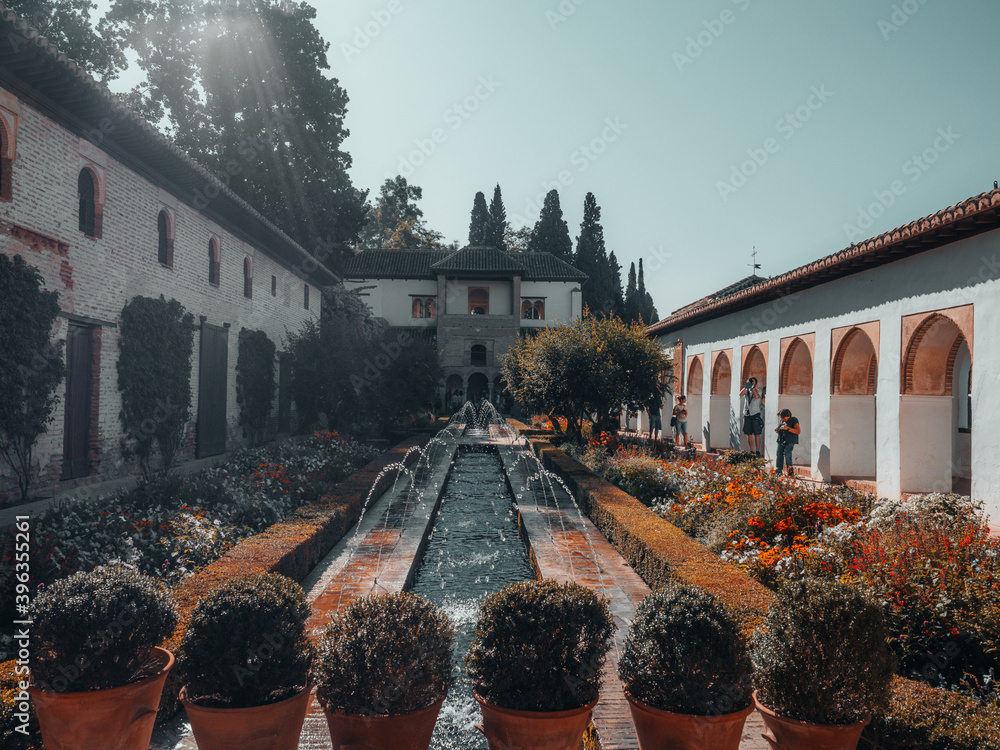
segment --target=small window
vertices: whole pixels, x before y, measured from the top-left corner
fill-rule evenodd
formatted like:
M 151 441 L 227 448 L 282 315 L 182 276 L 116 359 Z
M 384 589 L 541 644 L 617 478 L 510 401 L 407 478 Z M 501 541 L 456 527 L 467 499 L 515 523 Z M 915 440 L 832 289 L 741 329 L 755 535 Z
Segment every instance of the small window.
M 13 161 L 11 157 L 13 152 L 11 141 L 9 135 L 1 117 L 0 120 L 0 200 L 7 201 L 12 201 L 12 169 Z
M 79 230 L 89 237 L 96 237 L 96 201 L 97 195 L 93 175 L 89 169 L 85 168 L 80 171 L 78 182 L 79 206 Z
M 487 354 L 486 345 L 477 344 L 472 346 L 471 351 L 471 366 L 486 366 Z
M 414 297 L 412 301 L 411 317 L 415 319 L 430 319 L 435 317 L 436 311 L 436 303 L 434 298 L 426 298 Z
M 276 276 L 272 275 L 271 280 L 271 296 L 274 297 L 276 296 L 277 288 L 277 281 Z
M 426 317 L 432 319 L 436 317 L 436 301 L 433 297 L 426 300 L 425 311 Z
M 535 300 L 525 299 L 522 303 L 521 314 L 522 312 L 522 319 L 529 320 L 544 320 L 544 300 Z
M 218 287 L 220 284 L 221 265 L 220 260 L 220 252 L 218 243 L 215 239 L 211 239 L 208 248 L 209 270 L 209 281 L 211 285 Z
M 489 315 L 489 288 L 469 288 L 469 315 Z
M 168 216 L 165 210 L 161 210 L 158 215 L 157 223 L 158 239 L 158 262 L 162 265 L 172 268 L 173 256 L 173 240 L 171 236 Z
M 308 284 L 304 284 L 304 309 L 309 310 L 310 301 L 309 300 L 309 295 L 310 289 Z
M 425 314 L 425 303 L 423 299 L 415 297 L 412 301 L 412 306 L 411 317 L 417 319 L 424 318 Z
M 244 258 L 244 267 L 243 271 L 244 275 L 244 296 L 247 298 L 252 298 L 252 264 L 250 258 Z

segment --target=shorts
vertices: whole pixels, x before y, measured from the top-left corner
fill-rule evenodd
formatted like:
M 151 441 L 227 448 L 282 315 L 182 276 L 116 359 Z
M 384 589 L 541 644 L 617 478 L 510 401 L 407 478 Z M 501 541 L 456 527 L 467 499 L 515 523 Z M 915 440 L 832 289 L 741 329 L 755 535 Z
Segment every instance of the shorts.
M 661 418 L 659 414 L 651 414 L 649 422 L 649 430 L 662 430 L 662 423 Z
M 688 434 L 687 425 L 687 421 L 677 421 L 674 427 L 674 430 L 677 435 L 683 434 L 686 435 Z
M 743 434 L 748 435 L 761 435 L 763 428 L 763 419 L 762 415 L 758 414 L 756 415 L 745 415 L 743 425 Z

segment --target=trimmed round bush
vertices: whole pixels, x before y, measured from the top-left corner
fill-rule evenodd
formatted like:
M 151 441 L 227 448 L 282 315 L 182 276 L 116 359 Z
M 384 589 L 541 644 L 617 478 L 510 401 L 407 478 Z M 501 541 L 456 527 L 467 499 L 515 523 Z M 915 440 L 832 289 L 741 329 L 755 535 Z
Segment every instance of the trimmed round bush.
M 755 682 L 760 702 L 780 716 L 820 724 L 852 724 L 871 714 L 885 710 L 888 705 L 894 664 L 888 646 L 888 632 L 884 616 L 879 606 L 858 589 L 838 582 L 809 579 L 784 586 L 777 603 L 769 613 L 763 629 L 753 636 L 752 659 L 755 670 Z
M 353 715 L 398 716 L 426 708 L 446 696 L 453 679 L 452 651 L 456 631 L 445 613 L 415 594 L 402 593 L 368 596 L 354 601 L 331 621 L 320 641 L 314 672 L 317 683 L 317 698 L 324 709 Z
M 678 584 L 649 593 L 640 604 L 628 633 L 618 666 L 619 676 L 627 692 L 637 701 L 657 709 L 683 714 L 705 716 L 727 714 L 747 708 L 752 702 L 751 667 L 746 640 L 739 626 L 713 596 L 695 587 Z
M 465 668 L 477 694 L 491 704 L 514 710 L 554 712 L 582 707 L 596 698 L 599 691 L 601 672 L 616 627 L 606 599 L 575 583 L 561 584 L 548 580 L 510 584 L 481 602 L 473 641 L 466 657 Z
M 157 580 L 123 566 L 101 566 L 89 572 L 81 572 L 54 582 L 35 599 L 29 611 L 32 620 L 30 668 L 32 682 L 42 689 L 60 692 L 76 692 L 119 687 L 149 676 L 142 670 L 153 648 L 161 645 L 177 627 L 178 615 L 173 600 Z
M 287 699 L 306 687 L 313 653 L 305 630 L 311 610 L 301 586 L 287 577 L 277 574 L 257 574 L 236 578 L 220 586 L 201 599 L 195 607 L 178 653 L 178 664 L 187 689 L 187 699 L 199 706 L 218 708 L 241 708 L 265 705 Z

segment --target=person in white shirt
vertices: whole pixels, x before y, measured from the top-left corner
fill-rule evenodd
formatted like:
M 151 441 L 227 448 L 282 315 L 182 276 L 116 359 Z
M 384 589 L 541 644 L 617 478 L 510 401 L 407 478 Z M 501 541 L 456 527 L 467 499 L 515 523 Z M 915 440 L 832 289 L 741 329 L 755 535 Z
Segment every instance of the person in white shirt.
M 757 378 L 751 377 L 740 391 L 740 396 L 744 398 L 743 421 L 743 433 L 748 437 L 749 450 L 753 452 L 760 458 L 763 444 L 762 438 L 764 398 L 758 386 Z

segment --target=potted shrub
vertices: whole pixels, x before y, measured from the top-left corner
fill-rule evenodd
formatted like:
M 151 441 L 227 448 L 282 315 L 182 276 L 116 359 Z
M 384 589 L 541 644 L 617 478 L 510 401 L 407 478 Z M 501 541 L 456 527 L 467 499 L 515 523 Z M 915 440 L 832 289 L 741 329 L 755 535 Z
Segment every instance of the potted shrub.
M 766 738 L 776 750 L 853 750 L 872 713 L 887 708 L 894 664 L 888 648 L 888 632 L 881 608 L 858 589 L 837 582 L 810 580 L 786 585 L 766 621 L 765 627 L 754 636 L 751 656 L 755 669 L 755 702 L 767 728 Z
M 456 631 L 443 611 L 415 594 L 403 593 L 367 596 L 354 601 L 333 618 L 320 640 L 314 671 L 317 683 L 317 699 L 325 712 L 334 748 L 348 747 L 363 750 L 427 750 L 439 711 L 453 679 L 452 651 Z
M 560 584 L 550 580 L 513 583 L 481 601 L 473 640 L 464 663 L 483 716 L 481 728 L 492 748 L 507 747 L 553 750 L 578 750 L 598 697 L 601 673 L 615 625 L 606 599 L 575 583 Z
M 159 647 L 173 632 L 179 620 L 174 604 L 158 581 L 123 566 L 106 566 L 58 580 L 38 595 L 30 607 L 31 630 L 30 691 L 46 750 L 65 750 L 94 747 L 104 750 L 147 750 L 151 736 L 164 683 L 175 660 L 171 652 Z
M 296 750 L 310 697 L 309 673 L 313 652 L 305 630 L 311 609 L 299 584 L 277 573 L 241 576 L 220 586 L 198 601 L 179 649 L 178 660 L 184 686 L 180 695 L 200 750 L 240 750 L 269 737 L 268 750 Z
M 677 584 L 648 594 L 638 607 L 621 654 L 618 670 L 630 706 L 641 749 L 669 747 L 673 750 L 738 750 L 745 720 L 754 708 L 751 683 L 751 665 L 745 638 L 739 626 L 711 595 L 695 587 Z

